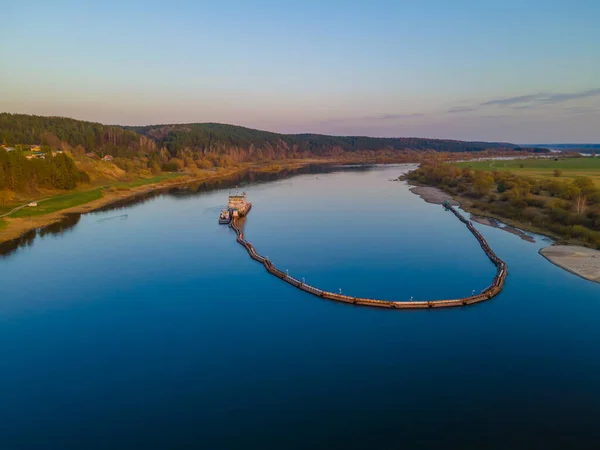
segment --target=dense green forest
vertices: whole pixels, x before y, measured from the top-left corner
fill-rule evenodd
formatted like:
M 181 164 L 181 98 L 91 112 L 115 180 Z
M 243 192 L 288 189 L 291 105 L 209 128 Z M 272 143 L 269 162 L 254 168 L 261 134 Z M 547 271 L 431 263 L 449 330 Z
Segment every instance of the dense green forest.
M 0 191 L 7 189 L 14 191 L 32 190 L 41 187 L 60 189 L 72 189 L 80 182 L 89 182 L 89 178 L 86 173 L 79 170 L 72 159 L 65 154 L 60 153 L 53 156 L 51 150 L 45 153 L 44 159 L 27 159 L 21 150 L 10 152 L 0 149 Z
M 138 155 L 142 152 L 155 149 L 153 143 L 146 143 L 147 139 L 141 139 L 139 134 L 120 127 L 103 125 L 99 123 L 95 123 L 60 117 L 48 117 L 19 114 L 0 113 L 0 143 L 10 146 L 21 144 L 29 145 L 31 144 L 48 145 L 55 149 L 61 148 L 61 144 L 67 144 L 73 148 L 80 148 L 87 152 L 94 152 L 100 154 L 108 154 L 113 156 L 132 157 Z
M 507 143 L 470 142 L 465 141 L 413 138 L 379 138 L 360 136 L 333 136 L 313 134 L 280 134 L 237 126 L 212 123 L 198 123 L 200 124 L 162 125 L 125 128 L 153 138 L 168 148 L 171 154 L 188 147 L 202 151 L 227 147 L 263 149 L 268 148 L 273 149 L 280 148 L 289 154 L 307 152 L 315 156 L 326 156 L 335 150 L 349 152 L 389 150 L 428 150 L 450 152 L 466 152 L 481 151 L 489 149 L 520 150 L 520 147 Z
M 74 148 L 81 147 L 87 152 L 125 157 L 132 157 L 159 151 L 163 145 L 173 157 L 185 150 L 207 153 L 213 152 L 223 154 L 244 149 L 247 157 L 259 157 L 271 154 L 293 157 L 299 154 L 309 154 L 313 156 L 324 156 L 332 153 L 389 150 L 428 150 L 450 152 L 470 152 L 491 149 L 514 150 L 526 150 L 512 144 L 416 138 L 378 138 L 359 136 L 332 136 L 312 134 L 280 134 L 237 126 L 211 123 L 195 124 L 163 125 L 136 127 L 111 126 L 61 117 L 48 117 L 18 114 L 0 113 L 0 142 L 10 146 L 18 144 L 47 144 L 56 148 L 63 142 Z

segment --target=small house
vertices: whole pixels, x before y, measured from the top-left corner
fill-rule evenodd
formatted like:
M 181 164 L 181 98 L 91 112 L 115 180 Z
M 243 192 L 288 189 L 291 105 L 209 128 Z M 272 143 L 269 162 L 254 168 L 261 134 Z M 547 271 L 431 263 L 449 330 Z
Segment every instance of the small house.
M 33 145 L 30 147 L 30 151 L 35 152 L 39 152 L 41 150 L 40 145 Z
M 87 152 L 89 153 L 85 153 L 85 156 L 91 158 L 96 158 L 97 156 L 96 154 L 92 152 Z
M 113 156 L 109 155 L 105 155 L 102 159 L 103 161 L 112 162 L 114 160 Z
M 15 149 L 12 147 L 4 147 L 5 151 L 8 152 L 14 152 Z

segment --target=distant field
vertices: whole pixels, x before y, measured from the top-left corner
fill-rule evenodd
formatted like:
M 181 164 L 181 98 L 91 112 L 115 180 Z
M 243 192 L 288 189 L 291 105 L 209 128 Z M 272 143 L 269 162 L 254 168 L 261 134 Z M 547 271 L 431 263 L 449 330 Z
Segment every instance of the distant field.
M 469 167 L 475 170 L 494 171 L 510 171 L 522 175 L 537 178 L 554 177 L 554 170 L 559 169 L 562 173 L 559 179 L 572 179 L 577 177 L 588 176 L 594 179 L 595 183 L 600 186 L 600 158 L 583 157 L 581 158 L 569 158 L 556 160 L 550 159 L 501 160 L 471 161 L 456 163 L 460 167 Z
M 88 191 L 71 193 L 57 196 L 42 202 L 36 207 L 26 207 L 15 212 L 10 217 L 14 218 L 25 217 L 30 217 L 42 215 L 54 212 L 89 202 L 98 199 L 102 197 L 101 188 Z

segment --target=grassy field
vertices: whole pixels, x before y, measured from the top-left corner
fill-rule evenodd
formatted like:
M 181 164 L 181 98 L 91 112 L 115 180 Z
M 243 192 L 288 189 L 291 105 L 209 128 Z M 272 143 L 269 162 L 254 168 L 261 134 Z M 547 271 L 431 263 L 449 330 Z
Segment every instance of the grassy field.
M 40 216 L 87 203 L 102 197 L 102 189 L 114 187 L 118 189 L 126 189 L 139 187 L 145 185 L 157 183 L 182 176 L 182 174 L 174 173 L 166 173 L 150 178 L 141 179 L 129 182 L 122 182 L 96 188 L 91 190 L 58 195 L 49 199 L 44 201 L 40 201 L 37 207 L 26 207 L 17 211 L 9 216 L 12 218 L 18 218 Z
M 6 228 L 8 224 L 5 220 L 1 219 L 0 220 L 0 231 L 5 228 Z
M 149 178 L 145 178 L 129 182 L 125 182 L 117 183 L 110 185 L 119 188 L 133 188 L 138 187 L 149 184 L 160 183 L 160 182 L 177 178 L 185 175 L 181 173 L 165 173 Z
M 583 157 L 579 158 L 568 158 L 556 160 L 552 159 L 499 160 L 471 161 L 456 163 L 460 167 L 469 167 L 475 170 L 492 171 L 510 171 L 520 175 L 541 178 L 554 177 L 554 170 L 558 169 L 562 172 L 561 176 L 556 178 L 565 180 L 585 176 L 593 178 L 596 184 L 600 187 L 600 158 Z
M 42 202 L 41 201 L 37 207 L 26 207 L 17 211 L 10 216 L 11 218 L 28 217 L 38 216 L 58 211 L 83 204 L 100 198 L 102 197 L 102 192 L 100 188 L 92 190 L 59 195 Z

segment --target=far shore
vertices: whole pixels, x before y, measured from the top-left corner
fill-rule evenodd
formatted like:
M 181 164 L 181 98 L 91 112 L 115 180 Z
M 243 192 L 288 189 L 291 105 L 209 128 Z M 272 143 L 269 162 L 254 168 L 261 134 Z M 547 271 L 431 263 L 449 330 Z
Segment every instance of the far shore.
M 102 187 L 103 191 L 102 197 L 80 205 L 47 214 L 37 216 L 17 218 L 6 217 L 2 218 L 3 225 L 0 229 L 0 244 L 17 239 L 28 232 L 55 224 L 65 219 L 67 215 L 88 213 L 121 201 L 137 197 L 151 192 L 200 182 L 213 181 L 227 178 L 251 170 L 258 172 L 276 172 L 293 169 L 297 169 L 312 164 L 331 164 L 339 161 L 327 159 L 305 159 L 279 162 L 275 161 L 264 164 L 256 164 L 240 166 L 230 169 L 226 169 L 210 174 L 204 174 L 196 176 L 190 175 L 183 175 L 179 178 L 123 189 L 108 186 Z

